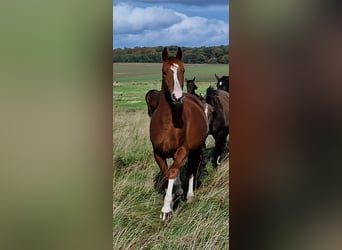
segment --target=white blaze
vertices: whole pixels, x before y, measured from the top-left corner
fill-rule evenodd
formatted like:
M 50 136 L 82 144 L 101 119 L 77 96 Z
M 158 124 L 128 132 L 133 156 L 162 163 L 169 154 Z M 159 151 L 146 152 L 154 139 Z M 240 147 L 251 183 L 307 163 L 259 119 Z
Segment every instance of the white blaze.
M 222 82 L 221 80 L 219 83 L 219 84 L 221 87 L 223 83 Z
M 173 93 L 172 94 L 178 99 L 182 97 L 183 93 L 182 94 L 182 89 L 180 83 L 178 79 L 177 72 L 177 70 L 179 66 L 178 64 L 172 64 L 171 69 L 173 71 L 174 85 Z

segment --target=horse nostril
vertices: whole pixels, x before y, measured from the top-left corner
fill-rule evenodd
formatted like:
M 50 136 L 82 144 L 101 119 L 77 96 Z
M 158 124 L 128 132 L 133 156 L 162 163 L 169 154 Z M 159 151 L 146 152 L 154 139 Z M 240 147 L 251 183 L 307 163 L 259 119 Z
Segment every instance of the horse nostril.
M 184 96 L 184 94 L 181 95 L 181 97 L 177 98 L 175 94 L 173 94 L 172 93 L 171 98 L 174 103 L 182 103 Z

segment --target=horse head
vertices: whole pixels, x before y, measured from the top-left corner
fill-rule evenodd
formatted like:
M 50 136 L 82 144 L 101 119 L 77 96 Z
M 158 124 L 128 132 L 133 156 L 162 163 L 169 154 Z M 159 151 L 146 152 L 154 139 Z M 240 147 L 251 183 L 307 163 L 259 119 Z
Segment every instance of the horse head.
M 225 90 L 225 91 L 229 92 L 229 76 L 224 76 L 220 77 L 215 74 L 215 78 L 217 79 L 217 89 Z
M 191 94 L 195 94 L 195 90 L 198 88 L 195 82 L 195 77 L 191 80 L 186 79 L 187 85 L 186 84 L 187 89 L 187 93 Z
M 166 94 L 169 94 L 171 99 L 174 104 L 181 104 L 184 97 L 183 89 L 184 83 L 184 68 L 182 60 L 182 50 L 178 47 L 177 53 L 175 57 L 169 57 L 167 48 L 164 48 L 162 54 L 163 63 L 162 70 L 162 88 Z

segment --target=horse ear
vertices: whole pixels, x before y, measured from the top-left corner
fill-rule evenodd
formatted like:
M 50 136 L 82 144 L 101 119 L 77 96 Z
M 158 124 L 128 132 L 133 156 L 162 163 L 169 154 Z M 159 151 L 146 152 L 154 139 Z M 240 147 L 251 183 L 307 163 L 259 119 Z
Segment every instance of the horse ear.
M 218 81 L 220 79 L 216 74 L 215 72 L 215 76 Z
M 194 77 L 192 81 L 195 81 L 195 77 Z
M 178 48 L 176 56 L 177 59 L 181 60 L 182 58 L 182 52 L 181 48 Z
M 166 47 L 165 47 L 162 52 L 162 57 L 163 61 L 167 60 L 169 58 L 168 53 L 168 51 Z

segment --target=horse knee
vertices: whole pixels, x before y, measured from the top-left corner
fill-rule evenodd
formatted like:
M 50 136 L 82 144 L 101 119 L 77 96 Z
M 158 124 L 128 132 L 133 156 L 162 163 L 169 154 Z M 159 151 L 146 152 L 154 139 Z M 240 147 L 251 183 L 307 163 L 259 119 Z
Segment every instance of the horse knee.
M 178 168 L 170 168 L 168 173 L 169 177 L 167 178 L 171 179 L 174 179 L 178 176 L 179 170 Z

